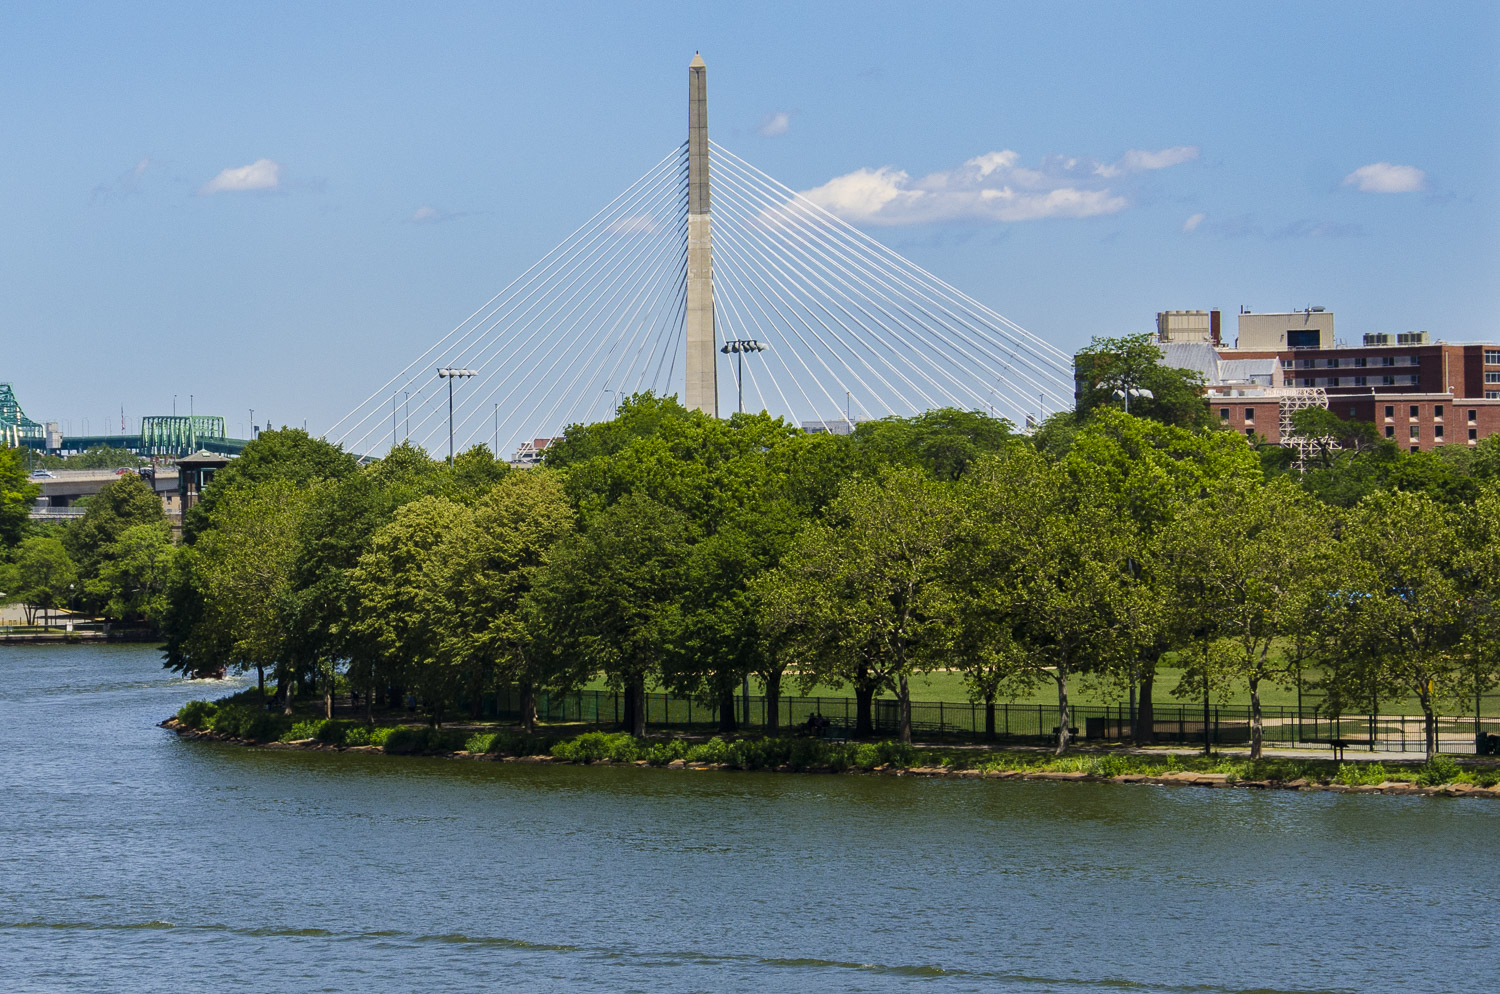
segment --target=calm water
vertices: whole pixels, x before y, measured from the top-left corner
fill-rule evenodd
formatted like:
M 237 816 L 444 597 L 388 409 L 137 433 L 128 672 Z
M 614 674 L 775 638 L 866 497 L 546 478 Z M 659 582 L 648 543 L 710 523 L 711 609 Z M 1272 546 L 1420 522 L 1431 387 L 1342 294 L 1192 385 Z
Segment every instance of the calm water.
M 183 684 L 163 674 L 151 649 L 0 649 L 0 991 L 470 991 L 490 989 L 672 992 L 715 990 L 866 991 L 1483 991 L 1500 979 L 1495 933 L 1500 807 L 1493 802 L 1078 785 L 575 768 L 262 751 L 181 741 L 152 725 L 189 698 L 221 694 L 231 684 Z

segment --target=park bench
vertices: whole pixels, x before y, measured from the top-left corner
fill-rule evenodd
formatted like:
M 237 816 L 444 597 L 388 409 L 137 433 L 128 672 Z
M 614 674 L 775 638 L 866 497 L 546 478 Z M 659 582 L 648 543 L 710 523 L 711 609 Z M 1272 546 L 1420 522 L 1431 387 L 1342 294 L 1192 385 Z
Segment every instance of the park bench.
M 1077 727 L 1070 727 L 1068 731 L 1069 737 L 1071 739 L 1075 739 L 1078 737 L 1079 731 Z M 1051 736 L 1055 737 L 1059 734 L 1060 726 L 1054 726 L 1051 730 Z
M 1329 739 L 1308 739 L 1308 743 L 1326 744 L 1330 746 L 1336 760 L 1342 760 L 1345 749 L 1352 746 L 1361 746 L 1368 747 L 1372 745 L 1370 738 L 1331 738 Z

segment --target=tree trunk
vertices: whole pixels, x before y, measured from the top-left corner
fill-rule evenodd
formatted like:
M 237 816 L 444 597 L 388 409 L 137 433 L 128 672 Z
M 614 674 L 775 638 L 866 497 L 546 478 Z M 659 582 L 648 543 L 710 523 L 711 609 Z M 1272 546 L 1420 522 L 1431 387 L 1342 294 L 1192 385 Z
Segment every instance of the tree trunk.
M 911 705 L 907 675 L 903 671 L 898 678 L 898 694 L 900 718 L 900 738 L 903 743 L 910 744 L 912 738 L 911 717 Z
M 1152 693 L 1155 669 L 1154 664 L 1143 670 L 1139 684 L 1138 702 L 1132 731 L 1134 744 L 1138 746 L 1154 745 L 1156 741 L 1154 723 L 1154 714 Z
M 864 682 L 855 684 L 856 708 L 856 724 L 855 733 L 857 737 L 873 737 L 874 733 L 873 724 L 873 698 L 875 691 L 875 687 Z
M 328 664 L 328 671 L 324 697 L 325 709 L 325 719 L 333 719 L 333 699 L 336 682 L 336 668 L 334 663 L 331 659 Z
M 293 686 L 295 682 L 284 666 L 278 669 L 278 694 L 281 698 L 284 715 L 292 715 L 292 708 Z
M 535 731 L 536 717 L 536 698 L 534 685 L 529 677 L 523 678 L 520 684 L 520 721 L 527 732 Z
M 996 735 L 995 726 L 995 696 L 993 690 L 985 696 L 985 736 L 986 740 L 994 741 Z
M 736 710 L 736 697 L 733 685 L 727 685 L 720 689 L 718 696 L 719 724 L 718 729 L 720 733 L 728 734 L 737 731 Z
M 1060 660 L 1055 678 L 1058 691 L 1059 716 L 1058 737 L 1056 751 L 1057 756 L 1064 754 L 1068 746 L 1070 738 L 1070 707 L 1068 699 L 1067 684 L 1068 673 L 1066 655 Z
M 256 668 L 257 672 L 257 679 L 259 694 L 263 710 L 266 704 L 265 679 L 264 668 L 262 664 L 257 664 Z
M 644 678 L 643 674 L 631 677 L 627 690 L 627 706 L 626 710 L 630 734 L 638 738 L 645 737 L 645 699 Z
M 1435 719 L 1430 697 L 1425 695 L 1419 699 L 1423 709 L 1425 749 L 1426 759 L 1431 760 L 1437 752 L 1437 739 Z
M 779 729 L 779 702 L 781 694 L 781 681 L 782 673 L 779 668 L 768 673 L 762 674 L 764 685 L 764 691 L 766 715 L 766 728 L 767 734 L 775 734 Z
M 1263 727 L 1260 698 L 1258 692 L 1259 677 L 1252 676 L 1249 680 L 1249 686 L 1251 706 L 1251 742 L 1250 757 L 1252 761 L 1260 759 L 1262 754 Z

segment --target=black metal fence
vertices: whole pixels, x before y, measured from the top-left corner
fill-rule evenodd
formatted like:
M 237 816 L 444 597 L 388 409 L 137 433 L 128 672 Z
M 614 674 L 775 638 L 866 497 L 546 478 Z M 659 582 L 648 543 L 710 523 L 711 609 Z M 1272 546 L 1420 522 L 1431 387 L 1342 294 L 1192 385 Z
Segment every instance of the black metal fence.
M 1327 714 L 1319 707 L 1263 706 L 1262 711 L 1263 741 L 1267 747 L 1419 752 L 1425 749 L 1423 716 L 1396 714 Z M 1249 705 L 1212 705 L 1205 711 L 1202 705 L 1156 703 L 1153 708 L 1155 739 L 1161 744 L 1202 745 L 1206 733 L 1214 745 L 1248 745 L 1251 734 Z M 923 741 L 984 742 L 988 734 L 986 705 L 966 702 L 912 702 L 913 736 Z M 538 694 L 537 710 L 540 721 L 611 725 L 623 721 L 624 695 L 606 689 L 562 694 Z M 993 705 L 993 733 L 996 740 L 1019 741 L 1048 739 L 1057 736 L 1058 710 L 1054 705 L 998 702 Z M 1132 738 L 1133 718 L 1130 707 L 1123 705 L 1072 705 L 1070 725 L 1083 743 L 1107 744 Z M 816 713 L 840 728 L 854 729 L 856 701 L 847 697 L 780 697 L 776 723 L 783 731 L 804 725 Z M 645 695 L 645 718 L 647 726 L 718 726 L 719 707 L 692 699 L 653 693 Z M 1484 717 L 1479 723 L 1471 716 L 1440 716 L 1436 723 L 1440 751 L 1472 754 L 1480 750 L 1480 742 L 1500 744 L 1500 717 Z M 734 697 L 738 726 L 754 731 L 768 728 L 766 697 Z M 899 731 L 899 704 L 892 698 L 875 699 L 871 718 L 877 736 L 895 736 Z M 485 712 L 501 718 L 519 718 L 520 696 L 511 690 L 485 700 Z

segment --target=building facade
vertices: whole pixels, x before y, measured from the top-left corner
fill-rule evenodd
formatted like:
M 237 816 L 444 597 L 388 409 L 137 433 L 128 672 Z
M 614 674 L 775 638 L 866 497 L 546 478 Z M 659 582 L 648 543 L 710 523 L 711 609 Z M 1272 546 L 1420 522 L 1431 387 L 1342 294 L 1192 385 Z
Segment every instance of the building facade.
M 1221 369 L 1233 369 L 1235 361 L 1275 362 L 1282 379 L 1257 395 L 1253 389 L 1216 390 L 1209 380 L 1209 401 L 1223 424 L 1243 433 L 1281 443 L 1289 397 L 1302 406 L 1314 397 L 1343 419 L 1373 422 L 1383 437 L 1418 452 L 1453 444 L 1471 445 L 1500 430 L 1500 344 L 1433 341 L 1427 331 L 1364 334 L 1357 345 L 1337 339 L 1333 313 L 1316 307 L 1301 311 L 1239 314 L 1239 333 L 1233 345 L 1213 347 Z M 1170 315 L 1218 312 L 1163 312 L 1158 315 L 1158 340 L 1169 364 L 1181 338 L 1169 334 L 1184 322 L 1172 323 Z

